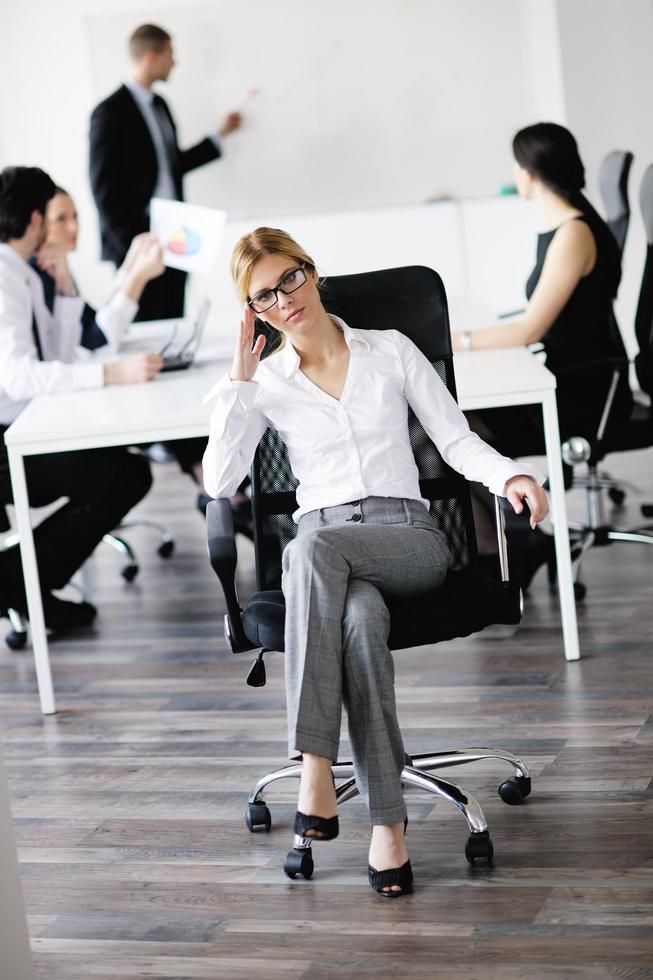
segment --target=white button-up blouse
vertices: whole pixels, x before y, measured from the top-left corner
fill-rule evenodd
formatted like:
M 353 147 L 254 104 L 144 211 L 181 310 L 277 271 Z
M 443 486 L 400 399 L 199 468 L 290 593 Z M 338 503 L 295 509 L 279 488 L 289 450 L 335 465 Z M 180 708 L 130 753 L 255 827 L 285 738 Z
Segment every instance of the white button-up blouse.
M 470 480 L 481 482 L 497 495 L 505 495 L 505 484 L 513 475 L 528 474 L 541 483 L 541 477 L 527 466 L 504 457 L 471 432 L 467 420 L 430 362 L 410 339 L 397 330 L 353 330 L 337 317 L 331 318 L 341 328 L 351 353 L 347 378 L 340 399 L 333 398 L 317 386 L 300 370 L 300 358 L 291 343 L 262 362 L 251 382 L 233 381 L 226 374 L 203 400 L 217 400 L 211 417 L 209 442 L 203 459 L 204 484 L 211 497 L 231 497 L 250 469 L 256 448 L 268 425 L 276 429 L 288 449 L 291 466 L 298 483 L 296 521 L 306 512 L 372 496 L 413 499 L 429 505 L 420 495 L 418 471 L 410 443 L 407 420 L 409 405 L 447 463 Z

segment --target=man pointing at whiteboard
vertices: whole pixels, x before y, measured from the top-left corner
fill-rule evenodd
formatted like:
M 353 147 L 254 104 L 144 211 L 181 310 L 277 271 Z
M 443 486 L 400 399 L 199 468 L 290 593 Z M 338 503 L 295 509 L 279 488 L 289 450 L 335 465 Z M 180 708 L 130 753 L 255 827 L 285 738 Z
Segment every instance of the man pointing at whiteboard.
M 192 147 L 182 151 L 178 146 L 175 123 L 166 102 L 152 90 L 153 82 L 167 80 L 175 63 L 171 36 L 159 26 L 145 24 L 135 30 L 128 43 L 133 65 L 131 76 L 113 93 L 96 107 L 91 115 L 90 138 L 90 180 L 99 215 L 102 243 L 102 257 L 121 265 L 134 235 L 149 229 L 149 203 L 153 197 L 183 201 L 183 176 L 188 172 L 220 157 L 222 152 L 221 139 L 241 126 L 241 115 L 233 111 L 226 117 L 217 133 L 208 136 Z M 138 319 L 147 320 L 183 316 L 184 309 L 185 272 L 167 268 L 163 276 L 149 284 L 142 295 Z

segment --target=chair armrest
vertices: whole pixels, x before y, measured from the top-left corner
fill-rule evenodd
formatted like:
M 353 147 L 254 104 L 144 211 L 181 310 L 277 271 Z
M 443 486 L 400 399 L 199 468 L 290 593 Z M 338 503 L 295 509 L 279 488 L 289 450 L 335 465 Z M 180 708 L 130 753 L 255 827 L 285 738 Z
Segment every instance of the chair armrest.
M 206 511 L 208 553 L 211 565 L 219 580 L 223 591 L 226 604 L 229 633 L 228 639 L 231 645 L 232 652 L 237 653 L 252 649 L 254 645 L 247 638 L 244 633 L 235 580 L 237 557 L 233 519 L 230 501 L 226 499 L 218 499 L 209 502 Z
M 530 509 L 524 500 L 522 514 L 516 514 L 511 504 L 506 497 L 495 496 L 495 510 L 498 547 L 502 581 L 518 587 L 521 585 L 524 551 L 527 542 L 532 530 L 530 524 Z

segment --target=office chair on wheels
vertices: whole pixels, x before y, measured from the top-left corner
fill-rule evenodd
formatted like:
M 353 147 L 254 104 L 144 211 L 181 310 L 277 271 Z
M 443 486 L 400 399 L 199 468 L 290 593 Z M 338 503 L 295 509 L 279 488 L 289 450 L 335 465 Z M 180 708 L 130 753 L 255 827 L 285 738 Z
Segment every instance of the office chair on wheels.
M 605 363 L 611 374 L 600 424 L 594 438 L 571 438 L 563 444 L 563 454 L 565 461 L 573 466 L 587 464 L 587 475 L 582 484 L 574 480 L 574 485 L 584 485 L 587 493 L 587 517 L 582 523 L 570 523 L 570 529 L 576 533 L 582 551 L 575 565 L 575 591 L 578 599 L 585 596 L 585 586 L 579 580 L 582 559 L 589 548 L 608 545 L 619 541 L 653 545 L 653 527 L 640 527 L 623 530 L 615 527 L 605 519 L 602 494 L 606 486 L 605 479 L 598 474 L 598 466 L 609 453 L 653 447 L 653 411 L 650 405 L 646 406 L 635 401 L 630 419 L 620 422 L 613 421 L 612 414 L 613 401 L 620 377 L 628 370 L 628 362 L 611 362 L 606 358 Z M 644 173 L 640 190 L 640 203 L 647 241 L 647 251 L 635 321 L 635 330 L 639 351 L 635 359 L 635 367 L 641 388 L 649 397 L 653 396 L 653 164 Z M 641 507 L 645 517 L 653 516 L 653 506 L 646 504 Z
M 469 488 L 464 478 L 448 467 L 414 415 L 409 412 L 409 432 L 419 471 L 421 492 L 448 538 L 454 562 L 444 586 L 432 594 L 389 604 L 391 616 L 390 648 L 403 649 L 468 635 L 494 623 L 518 624 L 521 617 L 520 579 L 524 547 L 531 531 L 527 514 L 515 515 L 505 498 L 496 498 L 501 580 L 482 577 L 478 564 Z M 276 431 L 269 428 L 258 446 L 251 474 L 257 592 L 240 607 L 234 580 L 237 559 L 231 510 L 228 499 L 213 500 L 206 511 L 210 562 L 221 583 L 226 602 L 225 635 L 233 653 L 260 648 L 247 681 L 254 687 L 265 684 L 263 654 L 284 649 L 284 598 L 280 588 L 281 551 L 297 531 L 291 515 L 296 508 L 295 491 L 297 484 L 291 471 L 287 451 Z M 435 272 L 423 267 L 409 267 L 327 279 L 324 288 L 325 306 L 355 328 L 400 329 L 423 350 L 455 398 L 455 387 L 447 305 L 443 282 Z M 512 753 L 494 748 L 472 748 L 422 754 L 406 759 L 401 782 L 446 800 L 459 810 L 470 829 L 464 852 L 469 863 L 492 860 L 493 846 L 481 807 L 470 794 L 431 771 L 481 760 L 495 760 L 512 768 L 512 774 L 500 785 L 499 794 L 506 803 L 517 804 L 530 794 L 531 782 L 527 766 Z M 302 763 L 286 766 L 257 780 L 249 796 L 245 820 L 250 831 L 270 830 L 272 818 L 263 793 L 280 779 L 301 777 Z M 288 877 L 310 877 L 314 869 L 310 838 L 297 837 L 283 867 Z M 336 791 L 339 806 L 358 794 L 351 762 L 338 762 L 331 767 L 336 780 L 343 780 Z
M 631 151 L 614 150 L 607 154 L 600 166 L 598 179 L 600 191 L 604 206 L 605 220 L 617 243 L 620 255 L 623 255 L 631 215 L 628 186 L 629 178 L 634 156 Z M 607 492 L 610 499 L 618 507 L 623 506 L 626 496 L 626 489 L 633 491 L 637 489 L 622 481 L 613 479 L 610 474 L 597 472 L 594 476 L 594 483 Z M 617 320 L 613 313 L 612 318 L 612 331 L 617 345 L 625 350 Z M 574 474 L 574 486 L 589 489 L 589 478 Z

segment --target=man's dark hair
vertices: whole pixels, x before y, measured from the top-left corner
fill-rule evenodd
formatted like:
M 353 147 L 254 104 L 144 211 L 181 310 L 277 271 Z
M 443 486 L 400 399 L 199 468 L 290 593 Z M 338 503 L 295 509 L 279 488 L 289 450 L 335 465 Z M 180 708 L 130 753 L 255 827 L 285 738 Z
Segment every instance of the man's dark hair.
M 145 24 L 138 27 L 132 34 L 129 40 L 129 50 L 131 55 L 134 60 L 138 60 L 148 51 L 152 50 L 158 53 L 162 52 L 167 44 L 171 41 L 171 35 L 162 28 L 152 24 Z
M 47 174 L 39 168 L 18 166 L 6 168 L 0 172 L 0 241 L 6 242 L 12 239 L 21 239 L 25 233 L 33 212 L 36 211 L 45 216 L 46 206 L 55 193 L 55 184 Z

